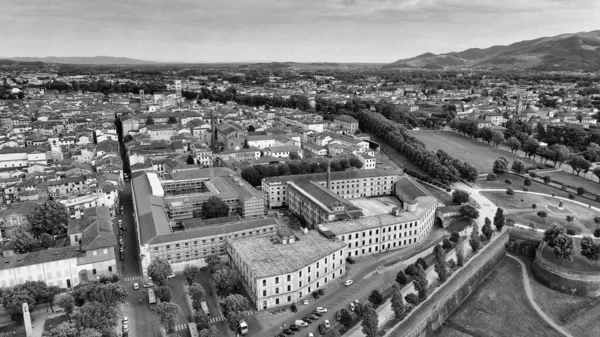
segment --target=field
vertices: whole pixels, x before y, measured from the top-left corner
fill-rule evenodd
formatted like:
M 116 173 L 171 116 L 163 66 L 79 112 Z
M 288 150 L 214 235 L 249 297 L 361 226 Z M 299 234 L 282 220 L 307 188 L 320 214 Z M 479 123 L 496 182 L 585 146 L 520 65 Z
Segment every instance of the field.
M 557 265 L 566 267 L 574 270 L 585 271 L 589 271 L 600 272 L 600 266 L 598 263 L 590 264 L 589 260 L 588 260 L 580 254 L 580 246 L 581 238 L 573 238 L 574 242 L 575 253 L 572 261 L 564 261 L 564 265 L 562 260 L 557 258 L 553 253 L 553 249 L 548 246 L 545 246 L 542 255 L 545 259 Z
M 579 177 L 575 175 L 561 170 L 562 171 L 555 171 L 547 173 L 540 172 L 538 175 L 543 177 L 544 176 L 550 176 L 552 179 L 574 187 L 582 187 L 588 191 L 596 194 L 600 194 L 600 184 L 585 178 Z
M 530 282 L 535 301 L 546 314 L 558 324 L 562 326 L 574 336 L 600 336 L 600 325 L 596 319 L 600 314 L 600 299 L 575 296 L 559 292 L 546 287 L 531 277 Z M 529 275 L 532 275 L 530 267 L 530 261 L 523 260 L 528 267 Z
M 505 257 L 475 292 L 471 294 L 452 316 L 447 319 L 443 326 L 434 332 L 431 336 L 440 337 L 450 336 L 455 337 L 497 336 L 507 337 L 520 336 L 558 337 L 562 335 L 550 326 L 534 311 L 527 298 L 522 282 L 522 273 L 517 262 L 510 258 Z
M 475 166 L 482 173 L 491 171 L 494 160 L 501 156 L 506 157 L 511 163 L 516 159 L 521 159 L 525 162 L 526 166 L 536 166 L 537 164 L 533 161 L 525 158 L 521 158 L 508 152 L 483 143 L 468 138 L 453 132 L 447 131 L 416 131 L 410 133 L 415 137 L 424 142 L 429 149 L 436 151 L 440 149 L 446 152 L 453 157 L 457 159 L 469 162 Z
M 532 223 L 538 228 L 545 229 L 549 228 L 554 224 L 560 224 L 567 228 L 573 228 L 577 234 L 591 234 L 597 226 L 594 222 L 594 217 L 600 216 L 599 213 L 587 207 L 583 206 L 567 201 L 563 201 L 563 210 L 558 209 L 559 200 L 549 197 L 521 193 L 517 193 L 512 196 L 508 195 L 504 192 L 480 192 L 493 203 L 505 210 L 505 217 L 511 219 L 515 220 L 515 222 L 526 226 Z M 547 211 L 547 218 L 543 219 L 536 214 L 540 211 Z M 568 215 L 574 218 L 573 222 L 567 223 L 566 218 Z M 536 209 L 531 208 L 533 204 L 536 204 Z

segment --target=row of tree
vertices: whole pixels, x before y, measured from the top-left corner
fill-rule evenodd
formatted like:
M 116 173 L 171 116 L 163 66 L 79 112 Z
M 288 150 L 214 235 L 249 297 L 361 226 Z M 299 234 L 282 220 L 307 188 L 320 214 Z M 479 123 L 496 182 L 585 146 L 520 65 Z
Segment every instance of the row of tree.
M 262 165 L 258 164 L 244 168 L 241 173 L 241 177 L 253 186 L 260 186 L 263 178 L 267 177 L 318 173 L 327 172 L 328 162 L 324 160 L 317 161 L 309 160 L 296 160 L 283 163 L 277 163 L 266 165 Z M 344 158 L 337 160 L 331 160 L 331 172 L 343 171 L 351 167 L 362 168 L 362 162 L 354 156 L 348 158 Z

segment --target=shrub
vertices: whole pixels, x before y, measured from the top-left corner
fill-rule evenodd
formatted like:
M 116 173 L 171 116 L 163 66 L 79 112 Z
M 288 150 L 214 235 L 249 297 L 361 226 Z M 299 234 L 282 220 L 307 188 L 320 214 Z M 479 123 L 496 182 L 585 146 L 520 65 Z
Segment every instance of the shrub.
M 570 194 L 569 192 L 568 197 L 570 200 L 574 200 L 575 199 L 575 195 L 571 193 Z
M 404 272 L 406 275 L 415 276 L 417 273 L 418 272 L 417 269 L 413 263 L 406 268 Z
M 600 224 L 600 217 L 594 217 L 594 221 L 596 224 Z
M 545 184 L 549 184 L 551 182 L 551 178 L 549 176 L 545 176 L 544 175 L 543 180 Z
M 537 176 L 538 175 L 534 172 L 529 172 L 530 177 L 532 178 L 536 178 Z
M 585 194 L 586 190 L 582 187 L 578 187 L 577 189 L 577 193 L 579 196 L 583 196 L 581 195 Z
M 418 304 L 418 297 L 415 293 L 411 293 L 405 296 L 405 298 L 406 302 L 414 305 Z
M 594 237 L 599 238 L 600 238 L 600 228 L 596 228 L 593 233 Z
M 510 185 L 511 183 L 512 185 L 512 181 L 509 179 L 507 179 L 506 178 L 505 183 Z
M 447 238 L 444 238 L 442 244 L 442 248 L 447 250 L 453 247 L 453 243 Z
M 490 240 L 484 235 L 484 234 L 480 234 L 480 241 L 482 242 L 486 242 Z
M 445 190 L 447 191 L 445 192 L 450 192 L 453 190 L 449 187 L 448 186 Z
M 513 188 L 509 187 L 506 191 L 507 195 L 514 195 L 514 191 Z
M 396 277 L 395 281 L 401 285 L 405 285 L 407 280 L 405 275 L 403 271 L 401 269 L 396 276 Z
M 456 263 L 454 259 L 450 259 L 448 262 L 448 267 L 452 269 L 454 269 L 456 267 Z
M 527 187 L 523 187 L 522 190 L 525 191 L 529 191 L 529 190 Z
M 492 173 L 489 173 L 487 176 L 486 180 L 489 181 L 495 181 L 496 179 L 496 174 Z
M 575 229 L 571 228 L 570 228 L 566 230 L 566 233 L 569 235 L 576 235 L 576 233 Z
M 293 313 L 297 312 L 297 308 L 296 304 L 292 304 L 290 307 L 290 308 Z
M 532 182 L 531 184 L 531 179 L 527 177 L 526 179 L 525 177 L 524 184 L 526 186 L 531 186 Z
M 423 269 L 423 270 L 427 270 L 428 266 L 426 261 L 422 258 L 418 258 L 416 262 L 414 263 L 416 264 L 420 264 Z
M 450 241 L 455 242 L 453 243 L 457 243 L 459 241 L 460 235 L 459 233 L 455 231 L 456 232 L 452 232 L 450 237 Z M 599 221 L 600 219 L 600 217 L 599 216 Z M 597 223 L 600 223 L 600 221 L 599 222 Z

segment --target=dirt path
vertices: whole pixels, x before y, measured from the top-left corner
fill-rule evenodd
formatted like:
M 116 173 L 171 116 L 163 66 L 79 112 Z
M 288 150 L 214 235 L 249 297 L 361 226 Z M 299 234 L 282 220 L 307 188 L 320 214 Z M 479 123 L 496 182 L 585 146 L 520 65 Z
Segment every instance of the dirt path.
M 508 253 L 507 256 L 517 261 L 521 267 L 523 274 L 523 282 L 525 286 L 525 290 L 529 301 L 533 308 L 540 316 L 543 319 L 551 326 L 556 330 L 562 334 L 567 337 L 573 337 L 573 336 L 557 324 L 542 311 L 534 300 L 529 280 L 529 276 L 525 264 L 519 259 L 515 257 Z

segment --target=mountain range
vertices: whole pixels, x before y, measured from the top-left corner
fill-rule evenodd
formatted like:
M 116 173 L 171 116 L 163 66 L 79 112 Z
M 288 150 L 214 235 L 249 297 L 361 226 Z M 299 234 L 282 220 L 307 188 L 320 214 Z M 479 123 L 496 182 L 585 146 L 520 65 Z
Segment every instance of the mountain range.
M 69 64 L 92 65 L 145 65 L 158 64 L 157 62 L 121 57 L 102 56 L 86 57 L 61 57 L 51 56 L 49 57 L 18 57 L 8 58 L 8 59 L 17 61 L 28 62 L 37 62 L 52 63 Z
M 551 37 L 546 37 L 514 43 L 506 46 L 498 45 L 483 49 L 473 48 L 458 52 L 439 54 L 427 53 L 411 58 L 398 60 L 383 67 L 388 68 L 419 68 L 440 69 L 446 67 L 463 67 L 509 69 L 527 69 L 544 71 L 561 70 L 600 70 L 600 30 L 595 31 L 565 34 Z

